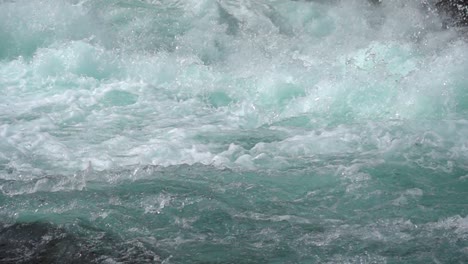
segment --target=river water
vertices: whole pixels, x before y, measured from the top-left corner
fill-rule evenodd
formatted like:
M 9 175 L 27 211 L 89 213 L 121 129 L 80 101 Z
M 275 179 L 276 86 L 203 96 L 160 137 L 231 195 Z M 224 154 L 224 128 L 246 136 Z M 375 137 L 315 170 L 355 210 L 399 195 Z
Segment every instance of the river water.
M 468 44 L 465 33 L 456 28 L 443 29 L 443 21 L 427 1 L 388 0 L 376 5 L 363 0 L 329 1 L 244 0 L 2 0 L 0 4 L 0 263 L 468 263 Z

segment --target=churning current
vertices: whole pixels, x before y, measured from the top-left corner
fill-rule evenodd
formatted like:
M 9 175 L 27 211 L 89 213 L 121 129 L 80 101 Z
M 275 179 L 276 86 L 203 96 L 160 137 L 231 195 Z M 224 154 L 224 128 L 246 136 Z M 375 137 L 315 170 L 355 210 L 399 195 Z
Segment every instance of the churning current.
M 386 0 L 382 1 L 353 0 L 339 1 L 231 0 L 0 0 L 0 263 L 468 263 L 468 45 L 466 28 L 449 23 L 433 1 Z

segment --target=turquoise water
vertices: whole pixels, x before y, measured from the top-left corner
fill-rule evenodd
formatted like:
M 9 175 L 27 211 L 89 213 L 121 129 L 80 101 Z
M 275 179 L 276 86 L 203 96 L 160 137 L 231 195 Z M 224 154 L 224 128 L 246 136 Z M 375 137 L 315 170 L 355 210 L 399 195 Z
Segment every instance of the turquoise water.
M 395 0 L 376 5 L 363 0 L 333 1 L 239 0 L 48 0 L 0 0 L 0 263 L 467 263 L 468 257 L 468 44 L 465 33 L 456 28 L 442 29 L 441 19 L 427 2 Z

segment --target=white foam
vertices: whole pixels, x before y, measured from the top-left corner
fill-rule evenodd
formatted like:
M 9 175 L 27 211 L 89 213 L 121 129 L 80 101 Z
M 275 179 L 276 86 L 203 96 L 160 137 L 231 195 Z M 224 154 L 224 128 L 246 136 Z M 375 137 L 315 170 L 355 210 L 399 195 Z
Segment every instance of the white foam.
M 457 39 L 454 31 L 440 31 L 438 16 L 424 12 L 416 2 L 395 1 L 373 8 L 365 1 L 342 1 L 337 4 L 296 1 L 207 1 L 170 2 L 170 9 L 155 16 L 150 9 L 159 3 L 147 1 L 133 21 L 124 18 L 135 15 L 132 9 L 89 1 L 74 5 L 55 0 L 44 5 L 26 1 L 2 3 L 2 14 L 8 13 L 9 20 L 1 29 L 19 44 L 26 37 L 35 38 L 32 54 L 6 57 L 0 62 L 1 86 L 0 124 L 2 141 L 8 143 L 0 151 L 11 166 L 21 166 L 50 172 L 58 170 L 74 171 L 83 169 L 90 160 L 96 170 L 137 164 L 174 165 L 199 163 L 240 169 L 277 168 L 300 159 L 306 160 L 318 155 L 352 153 L 378 156 L 402 150 L 413 144 L 414 137 L 397 131 L 408 125 L 404 121 L 394 124 L 390 120 L 449 119 L 458 114 L 466 81 L 466 42 Z M 457 124 L 458 128 L 447 131 L 439 127 L 417 132 L 421 139 L 418 144 L 435 148 L 450 148 L 451 160 L 433 167 L 431 161 L 443 159 L 444 154 L 424 152 L 424 159 L 417 160 L 411 153 L 405 157 L 423 167 L 449 172 L 467 156 L 466 140 L 465 125 Z M 286 135 L 272 141 L 259 136 L 247 145 L 240 145 L 241 139 L 226 132 L 249 130 L 255 135 L 263 127 Z M 292 126 L 285 123 L 296 118 L 306 120 Z M 220 137 L 201 140 L 208 133 Z M 57 35 L 48 35 L 49 29 L 57 29 Z

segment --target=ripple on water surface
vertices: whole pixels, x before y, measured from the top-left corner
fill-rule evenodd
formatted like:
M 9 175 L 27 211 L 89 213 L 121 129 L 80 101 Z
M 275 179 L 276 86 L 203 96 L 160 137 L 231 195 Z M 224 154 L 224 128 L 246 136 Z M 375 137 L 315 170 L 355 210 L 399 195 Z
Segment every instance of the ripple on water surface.
M 289 263 L 468 263 L 467 201 L 468 179 L 468 43 L 457 27 L 445 29 L 431 1 L 383 1 L 377 6 L 368 1 L 249 1 L 227 0 L 178 1 L 174 0 L 148 1 L 96 0 L 36 1 L 0 1 L 0 257 L 2 263 L 56 262 L 97 263 Z

